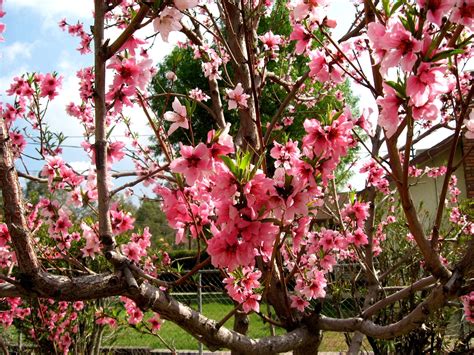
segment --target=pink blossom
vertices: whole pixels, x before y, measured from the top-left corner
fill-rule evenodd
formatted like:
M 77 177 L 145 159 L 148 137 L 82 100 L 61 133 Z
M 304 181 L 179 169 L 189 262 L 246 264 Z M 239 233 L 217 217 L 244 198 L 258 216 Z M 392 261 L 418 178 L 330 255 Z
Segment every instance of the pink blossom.
M 60 88 L 62 81 L 62 77 L 48 73 L 44 76 L 41 76 L 40 79 L 41 79 L 40 86 L 40 97 L 46 97 L 50 100 L 54 99 L 58 94 L 58 89 Z
M 410 32 L 405 29 L 401 23 L 397 21 L 398 22 L 389 22 L 389 26 L 385 35 L 378 39 L 381 47 L 387 51 L 382 61 L 381 69 L 385 74 L 389 68 L 400 65 L 404 71 L 411 71 L 417 59 L 416 53 L 420 52 L 422 48 L 422 42 L 414 38 Z
M 174 112 L 168 111 L 164 113 L 164 119 L 172 123 L 168 131 L 168 135 L 170 135 L 180 127 L 185 129 L 189 129 L 189 120 L 188 122 L 186 107 L 181 104 L 179 100 L 175 98 L 172 104 L 172 109 L 173 107 Z
M 195 100 L 200 102 L 209 100 L 211 98 L 206 94 L 201 90 L 202 89 L 196 88 L 191 90 L 190 89 L 189 95 L 191 98 Z
M 135 220 L 128 212 L 125 212 L 120 210 L 116 210 L 112 209 L 110 212 L 112 225 L 113 230 L 115 234 L 120 234 L 133 229 L 133 224 Z
M 263 34 L 265 35 L 259 36 L 260 42 L 261 40 L 264 45 L 264 49 L 266 50 L 275 51 L 279 50 L 279 45 L 281 45 L 282 41 L 282 39 L 280 35 L 276 35 L 271 31 L 270 31 Z
M 417 73 L 410 76 L 407 81 L 406 94 L 410 97 L 410 101 L 414 106 L 419 107 L 433 100 L 431 98 L 443 93 L 448 92 L 451 88 L 450 81 L 445 78 L 446 68 L 444 67 L 435 67 L 428 63 L 421 63 L 417 70 Z
M 161 319 L 159 314 L 157 313 L 156 313 L 152 316 L 154 317 L 149 318 L 148 321 L 150 323 L 152 332 L 155 333 L 160 330 L 161 326 L 163 321 Z
M 375 22 L 368 23 L 367 35 L 369 38 L 373 48 L 375 57 L 378 64 L 382 59 L 387 51 L 380 40 L 382 38 L 386 35 L 386 30 L 385 26 L 379 23 Z
M 466 295 L 461 297 L 462 305 L 463 303 L 464 314 L 466 318 L 467 322 L 474 323 L 474 291 Z
M 397 95 L 394 89 L 384 83 L 384 91 L 385 95 L 382 97 L 377 99 L 377 103 L 380 105 L 381 109 L 378 120 L 378 124 L 385 129 L 387 137 L 391 137 L 396 131 L 400 122 L 398 111 L 402 101 Z
M 9 135 L 16 158 L 17 157 L 22 153 L 25 148 L 27 144 L 27 143 L 24 137 L 21 133 L 15 131 L 11 131 L 10 130 Z
M 246 313 L 253 311 L 257 313 L 259 312 L 259 302 L 257 302 L 261 299 L 261 295 L 257 294 L 252 294 L 244 301 L 243 306 L 243 311 Z
M 190 146 L 185 146 L 180 143 L 181 147 L 180 151 L 181 157 L 173 161 L 170 165 L 171 171 L 183 174 L 185 177 L 188 185 L 192 186 L 197 179 L 201 178 L 206 171 L 210 166 L 211 161 L 210 158 L 211 157 L 209 149 L 202 143 L 200 143 L 194 148 Z
M 307 51 L 310 47 L 311 45 L 311 41 L 312 37 L 311 36 L 302 25 L 297 24 L 293 27 L 293 31 L 290 35 L 290 40 L 295 40 L 297 41 L 295 49 L 296 54 L 302 54 Z
M 331 80 L 335 83 L 340 83 L 343 79 L 343 73 L 341 68 L 336 65 L 332 64 L 328 64 L 325 54 L 322 50 L 315 50 L 310 53 L 311 60 L 309 64 L 310 72 L 310 77 L 316 77 L 317 81 L 324 82 Z
M 290 169 L 291 166 L 298 160 L 300 155 L 300 151 L 298 147 L 298 142 L 294 143 L 291 139 L 284 145 L 274 142 L 274 147 L 271 149 L 270 154 L 275 160 L 275 167 L 283 166 L 286 169 Z
M 229 109 L 243 108 L 247 108 L 247 101 L 250 96 L 249 95 L 244 93 L 244 90 L 241 83 L 238 83 L 235 89 L 231 90 L 226 88 L 226 92 L 228 101 L 228 105 Z
M 309 302 L 303 298 L 299 296 L 295 295 L 291 295 L 290 297 L 291 301 L 290 307 L 293 308 L 297 309 L 298 311 L 303 312 L 305 311 L 305 308 L 309 306 Z
M 453 0 L 416 0 L 421 8 L 426 8 L 427 12 L 427 20 L 432 23 L 437 24 L 435 25 L 441 26 L 442 22 L 442 17 L 450 12 L 453 6 L 455 1 Z
M 326 294 L 324 288 L 328 285 L 324 275 L 321 271 L 317 270 L 313 270 L 308 273 L 307 280 L 302 280 L 301 278 L 297 279 L 297 284 L 296 282 L 295 290 L 299 291 L 303 295 L 309 300 L 319 298 L 324 298 Z
M 199 1 L 200 0 L 174 0 L 174 3 L 177 9 L 183 11 L 194 7 L 198 5 Z
M 86 244 L 81 250 L 82 254 L 83 252 L 83 257 L 90 257 L 94 259 L 96 254 L 100 252 L 100 243 L 99 238 L 95 232 L 88 226 L 85 223 L 81 223 L 81 227 L 83 231 L 83 235 L 86 240 Z
M 172 82 L 176 81 L 177 79 L 177 77 L 175 73 L 171 71 L 167 71 L 165 75 L 166 79 Z
M 235 270 L 238 266 L 252 266 L 254 263 L 255 251 L 250 242 L 240 241 L 237 236 L 237 230 L 224 230 L 220 232 L 215 228 L 213 228 L 214 237 L 208 240 L 208 252 L 211 257 L 212 264 L 217 267 L 227 267 L 231 271 Z
M 139 244 L 131 242 L 127 244 L 122 247 L 123 254 L 129 258 L 131 260 L 136 262 L 137 264 L 140 260 L 141 256 L 145 255 L 145 254 Z
M 472 31 L 474 28 L 474 2 L 471 0 L 456 0 L 451 16 L 451 21 L 468 27 Z
M 159 32 L 164 42 L 168 42 L 168 36 L 171 31 L 177 31 L 181 30 L 182 26 L 180 21 L 183 16 L 183 14 L 175 8 L 167 6 L 162 12 L 161 10 L 160 16 L 153 20 L 154 30 L 157 32 Z M 185 0 L 181 3 L 190 2 Z

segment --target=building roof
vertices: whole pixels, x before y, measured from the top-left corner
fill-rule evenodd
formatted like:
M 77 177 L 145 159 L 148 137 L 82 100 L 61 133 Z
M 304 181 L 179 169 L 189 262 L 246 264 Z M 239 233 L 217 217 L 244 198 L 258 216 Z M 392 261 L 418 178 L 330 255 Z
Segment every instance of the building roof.
M 455 135 L 451 135 L 446 138 L 434 146 L 430 148 L 422 150 L 419 154 L 418 151 L 415 156 L 411 161 L 411 164 L 423 164 L 431 160 L 438 155 L 447 151 L 451 148 L 454 136 Z M 458 140 L 461 142 L 461 139 Z

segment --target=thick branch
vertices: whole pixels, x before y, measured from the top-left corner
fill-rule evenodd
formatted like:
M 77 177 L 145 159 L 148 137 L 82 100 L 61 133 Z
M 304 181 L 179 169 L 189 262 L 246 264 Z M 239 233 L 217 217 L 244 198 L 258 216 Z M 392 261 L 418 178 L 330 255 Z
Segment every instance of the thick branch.
M 115 248 L 115 244 L 109 212 L 109 208 L 110 198 L 107 187 L 107 173 L 108 169 L 107 154 L 106 125 L 106 106 L 105 97 L 107 48 L 104 43 L 104 30 L 105 2 L 102 0 L 95 0 L 94 42 L 95 48 L 95 90 L 94 94 L 95 114 L 95 143 L 96 163 L 97 179 L 98 201 L 99 227 L 99 235 L 105 252 L 109 251 Z
M 39 271 L 40 265 L 35 253 L 31 237 L 26 218 L 26 212 L 22 200 L 22 192 L 15 166 L 7 127 L 4 120 L 2 118 L 0 130 L 0 186 L 2 193 L 5 218 L 12 241 L 15 250 L 20 272 L 26 276 L 31 276 L 35 274 Z
M 343 332 L 348 332 L 359 331 L 369 336 L 381 339 L 388 339 L 408 333 L 413 330 L 420 327 L 431 314 L 441 308 L 452 294 L 442 286 L 438 286 L 433 290 L 431 294 L 410 313 L 397 322 L 386 326 L 381 326 L 362 318 L 337 319 L 322 316 L 317 322 L 317 328 L 323 330 Z
M 362 316 L 365 319 L 373 315 L 378 311 L 383 308 L 416 292 L 422 290 L 436 282 L 436 280 L 433 276 L 429 276 L 418 281 L 414 283 L 409 287 L 403 289 L 379 301 L 363 311 Z
M 140 7 L 139 11 L 136 14 L 130 23 L 127 27 L 121 34 L 106 50 L 106 59 L 111 58 L 115 53 L 121 49 L 121 48 L 132 35 L 135 31 L 139 29 L 142 21 L 148 13 L 149 9 L 149 4 L 143 3 Z

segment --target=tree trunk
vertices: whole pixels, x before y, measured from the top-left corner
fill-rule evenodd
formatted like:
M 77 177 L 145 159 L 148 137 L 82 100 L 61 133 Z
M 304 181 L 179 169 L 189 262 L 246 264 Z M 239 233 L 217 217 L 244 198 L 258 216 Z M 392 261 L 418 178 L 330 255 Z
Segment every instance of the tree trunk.
M 305 345 L 294 349 L 293 351 L 293 355 L 307 355 L 318 354 L 318 350 L 321 343 L 322 338 L 322 334 L 319 330 L 319 334 L 313 338 L 313 340 Z
M 250 95 L 247 101 L 247 108 L 239 108 L 240 126 L 235 142 L 242 150 L 259 152 L 260 148 L 260 142 L 258 137 L 257 120 L 257 115 L 254 97 L 252 94 L 252 79 L 257 79 L 251 77 L 249 66 L 250 57 L 254 53 L 248 53 L 245 39 L 246 33 L 242 14 L 243 10 L 240 8 L 241 4 L 228 1 L 224 1 L 223 5 L 227 14 L 225 18 L 226 28 L 228 34 L 228 43 L 237 63 L 232 62 L 234 73 L 234 78 L 235 84 L 241 83 L 246 94 Z M 254 26 L 259 22 L 256 20 Z M 252 38 L 253 42 L 257 38 Z
M 249 320 L 248 315 L 241 311 L 237 311 L 235 314 L 234 319 L 234 325 L 233 330 L 241 334 L 246 335 L 248 331 L 249 325 Z M 243 355 L 246 353 L 233 350 L 232 349 L 231 354 L 232 355 Z

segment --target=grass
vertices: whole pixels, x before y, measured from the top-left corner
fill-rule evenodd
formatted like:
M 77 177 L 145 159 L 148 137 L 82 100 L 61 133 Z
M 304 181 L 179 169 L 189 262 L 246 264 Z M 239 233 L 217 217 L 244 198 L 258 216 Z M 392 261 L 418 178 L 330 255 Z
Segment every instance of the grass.
M 158 334 L 172 347 L 178 350 L 183 349 L 198 350 L 198 341 L 172 322 L 164 322 Z M 118 346 L 160 348 L 166 347 L 158 337 L 147 334 L 143 334 L 131 328 L 126 328 L 117 334 L 116 341 L 109 345 Z M 347 351 L 347 347 L 343 334 L 334 332 L 325 332 L 319 351 Z M 203 314 L 208 317 L 219 321 L 233 309 L 233 305 L 214 302 L 203 304 Z M 261 318 L 255 314 L 250 314 L 250 325 L 248 335 L 253 338 L 260 338 L 270 335 L 270 328 L 268 323 L 264 324 Z M 225 325 L 232 328 L 232 317 Z M 284 334 L 283 330 L 277 329 L 276 334 Z

